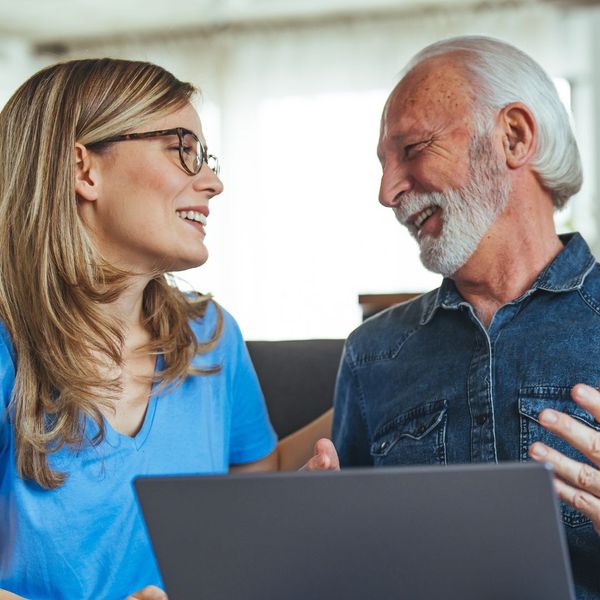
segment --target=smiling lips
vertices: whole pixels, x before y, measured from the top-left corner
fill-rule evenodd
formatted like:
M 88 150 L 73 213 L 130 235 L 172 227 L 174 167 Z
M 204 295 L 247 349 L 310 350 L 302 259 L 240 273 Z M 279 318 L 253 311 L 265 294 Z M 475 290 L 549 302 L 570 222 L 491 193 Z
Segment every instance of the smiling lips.
M 184 220 L 193 221 L 199 223 L 204 226 L 208 225 L 207 224 L 207 217 L 200 212 L 192 210 L 186 211 L 176 211 L 177 216 Z
M 409 230 L 414 237 L 419 240 L 425 235 L 433 235 L 435 238 L 439 232 L 433 223 L 435 227 L 425 227 L 426 224 L 432 216 L 440 211 L 440 205 L 432 204 L 423 209 L 419 212 L 413 214 L 405 220 L 400 220 Z
M 430 206 L 426 208 L 416 215 L 412 221 L 412 225 L 419 231 L 423 225 L 427 220 L 432 215 L 439 210 L 439 207 L 434 205 L 435 206 Z

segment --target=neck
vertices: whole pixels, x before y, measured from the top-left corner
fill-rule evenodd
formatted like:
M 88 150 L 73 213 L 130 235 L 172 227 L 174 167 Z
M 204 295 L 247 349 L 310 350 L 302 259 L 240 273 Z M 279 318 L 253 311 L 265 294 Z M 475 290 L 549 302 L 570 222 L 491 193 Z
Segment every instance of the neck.
M 147 342 L 149 335 L 142 323 L 143 314 L 142 307 L 142 303 L 144 290 L 149 281 L 148 277 L 136 276 L 129 279 L 127 286 L 118 299 L 111 303 L 103 305 L 103 311 L 123 325 L 124 345 L 124 349 L 126 353 Z
M 563 246 L 555 231 L 552 206 L 549 197 L 545 197 L 543 203 L 534 198 L 528 202 L 513 199 L 483 238 L 476 251 L 466 264 L 454 274 L 453 279 L 461 295 L 473 306 L 478 317 L 487 328 L 496 312 L 503 305 L 517 298 L 529 289 L 539 274 L 562 250 Z

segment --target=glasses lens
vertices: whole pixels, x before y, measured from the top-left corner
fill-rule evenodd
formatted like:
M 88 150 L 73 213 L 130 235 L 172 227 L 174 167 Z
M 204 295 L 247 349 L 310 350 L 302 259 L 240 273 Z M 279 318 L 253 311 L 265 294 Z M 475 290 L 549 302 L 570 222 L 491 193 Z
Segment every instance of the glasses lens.
M 220 166 L 217 157 L 213 155 L 208 155 L 207 160 L 207 164 L 210 169 L 217 175 L 219 175 L 220 170 Z
M 183 135 L 182 144 L 182 158 L 187 168 L 192 173 L 198 173 L 202 164 L 202 150 L 199 141 L 191 134 L 187 133 Z

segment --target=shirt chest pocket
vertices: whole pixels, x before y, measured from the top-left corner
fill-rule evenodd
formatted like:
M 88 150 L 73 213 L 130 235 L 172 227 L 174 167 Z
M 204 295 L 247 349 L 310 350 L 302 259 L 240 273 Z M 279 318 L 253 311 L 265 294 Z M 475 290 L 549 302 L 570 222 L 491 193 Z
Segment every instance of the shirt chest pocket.
M 591 464 L 588 459 L 562 439 L 546 430 L 539 422 L 539 413 L 545 409 L 550 408 L 565 413 L 600 432 L 600 425 L 585 411 L 578 406 L 570 397 L 571 386 L 535 386 L 521 389 L 519 393 L 520 447 L 520 461 L 529 461 L 528 448 L 536 441 L 540 441 L 576 461 Z M 563 522 L 570 527 L 577 527 L 590 524 L 590 520 L 581 513 L 566 503 L 561 502 L 561 513 Z
M 373 436 L 370 451 L 375 465 L 446 464 L 446 431 L 447 409 L 445 400 L 437 400 L 416 407 L 393 418 L 378 429 Z

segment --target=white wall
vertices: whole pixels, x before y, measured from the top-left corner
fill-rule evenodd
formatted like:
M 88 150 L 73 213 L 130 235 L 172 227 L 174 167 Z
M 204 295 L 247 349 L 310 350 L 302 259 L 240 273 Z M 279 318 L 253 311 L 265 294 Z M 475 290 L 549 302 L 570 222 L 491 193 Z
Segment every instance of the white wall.
M 0 105 L 1 108 L 4 104 L 25 78 L 37 69 L 40 63 L 38 58 L 33 55 L 30 44 L 24 40 L 14 36 L 2 35 L 0 38 Z
M 343 337 L 360 322 L 357 293 L 424 290 L 437 285 L 439 278 L 419 266 L 416 245 L 377 200 L 379 169 L 375 156 L 380 110 L 403 65 L 420 47 L 446 36 L 469 33 L 488 34 L 512 42 L 536 58 L 554 77 L 564 77 L 572 83 L 575 119 L 587 173 L 593 172 L 595 131 L 594 108 L 600 87 L 594 78 L 591 59 L 593 30 L 588 14 L 564 13 L 538 5 L 513 9 L 478 9 L 341 20 L 324 23 L 237 28 L 120 43 L 84 44 L 72 49 L 72 56 L 110 55 L 155 61 L 203 88 L 204 100 L 199 109 L 209 144 L 222 161 L 226 191 L 212 202 L 207 241 L 212 255 L 207 265 L 182 275 L 197 288 L 211 292 L 238 317 L 247 338 Z M 594 242 L 597 222 L 590 218 L 596 190 L 595 177 L 588 177 L 584 191 L 560 221 L 583 228 Z

